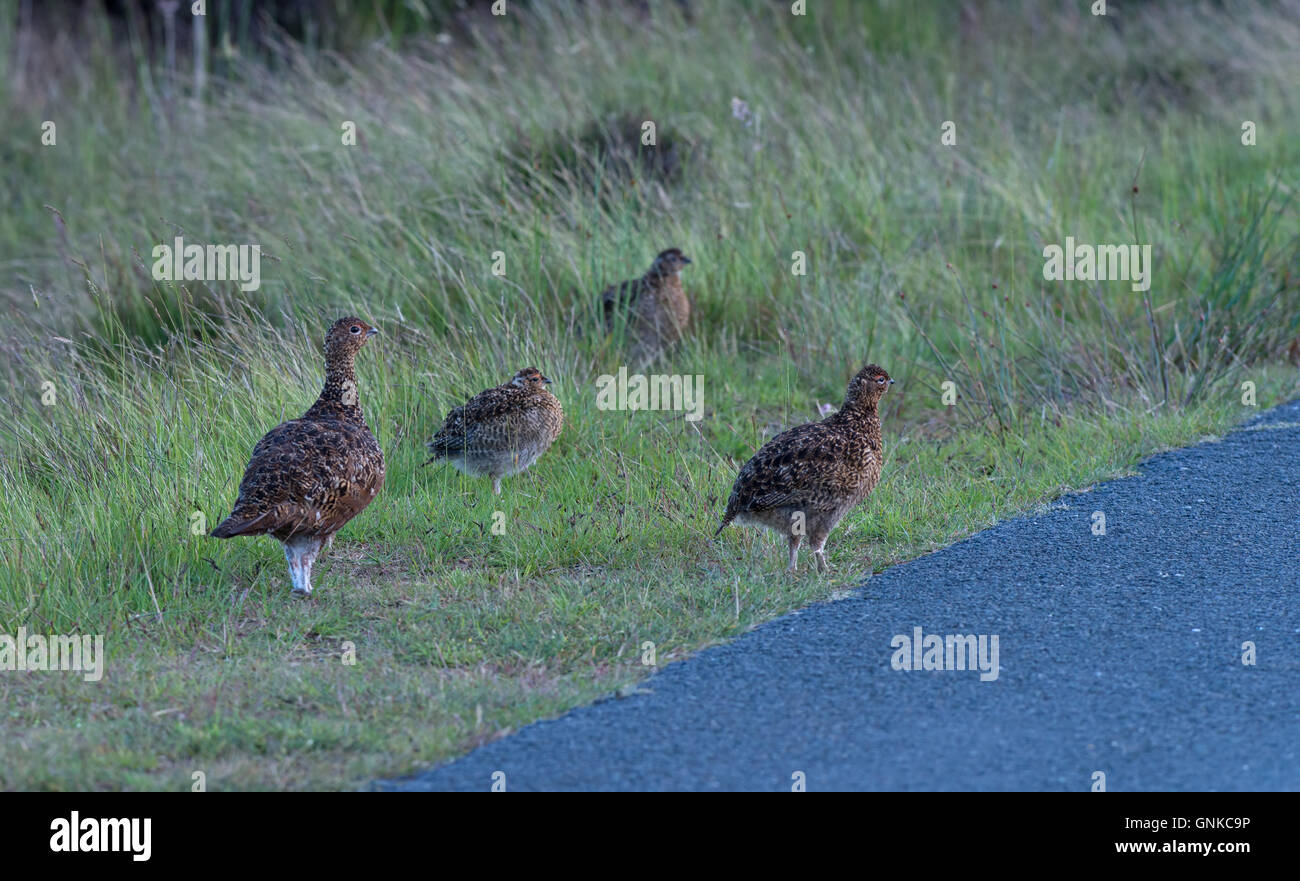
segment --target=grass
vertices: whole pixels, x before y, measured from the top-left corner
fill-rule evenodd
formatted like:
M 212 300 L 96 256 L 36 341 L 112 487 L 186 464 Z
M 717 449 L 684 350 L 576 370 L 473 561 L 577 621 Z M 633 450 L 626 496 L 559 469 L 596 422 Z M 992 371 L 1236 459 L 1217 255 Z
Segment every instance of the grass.
M 101 683 L 65 674 L 0 674 L 0 788 L 183 788 L 202 769 L 212 789 L 350 787 L 422 766 L 646 677 L 645 642 L 661 666 L 902 561 L 1128 469 L 1146 454 L 1221 433 L 1257 410 L 1242 404 L 1241 382 L 1254 382 L 1260 407 L 1298 393 L 1287 351 L 1296 339 L 1296 33 L 1288 18 L 1252 5 L 1151 5 L 1105 20 L 1018 3 L 982 4 L 975 24 L 958 29 L 941 5 L 821 3 L 803 20 L 760 2 L 645 19 L 619 6 L 549 4 L 441 41 L 425 34 L 340 55 L 278 40 L 197 97 L 157 86 L 158 71 L 88 26 L 74 58 L 40 52 L 0 96 L 9 124 L 0 134 L 0 267 L 12 332 L 1 341 L 0 430 L 0 631 L 105 633 L 109 660 Z M 320 334 L 345 311 L 382 327 L 358 361 L 363 406 L 388 458 L 387 488 L 321 559 L 312 601 L 291 601 L 282 553 L 270 539 L 220 542 L 198 535 L 229 511 L 248 452 L 266 429 L 305 410 L 321 384 Z M 899 378 L 884 407 L 887 460 L 883 484 L 830 538 L 833 577 L 786 576 L 774 541 L 739 529 L 711 539 L 737 466 L 780 427 L 812 419 L 868 357 Z M 597 333 L 595 291 L 639 272 L 669 244 L 695 259 L 683 278 L 696 303 L 692 338 L 659 369 L 704 377 L 705 417 L 597 409 L 594 379 L 619 367 L 619 344 Z M 503 492 L 424 461 L 423 445 L 449 407 L 531 363 L 554 378 L 569 421 L 556 447 Z M 262 287 L 152 280 L 150 250 L 179 234 L 194 242 L 262 244 Z M 1145 296 L 1125 282 L 1044 282 L 1042 248 L 1065 240 L 1153 245 L 1153 284 Z M 645 114 L 671 159 L 627 143 L 627 122 Z M 40 146 L 41 121 L 57 122 L 57 145 Z M 357 122 L 358 146 L 341 145 L 342 121 Z M 1240 143 L 1242 119 L 1258 124 L 1256 146 Z M 944 120 L 956 122 L 957 146 L 939 143 Z M 791 273 L 793 251 L 807 255 L 807 275 Z M 505 277 L 491 274 L 493 251 L 505 253 Z

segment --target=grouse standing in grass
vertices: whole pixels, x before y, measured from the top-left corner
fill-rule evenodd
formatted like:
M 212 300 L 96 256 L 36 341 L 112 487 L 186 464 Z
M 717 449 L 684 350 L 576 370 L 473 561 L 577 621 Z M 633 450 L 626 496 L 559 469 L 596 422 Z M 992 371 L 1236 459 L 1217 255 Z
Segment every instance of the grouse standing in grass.
M 619 316 L 625 316 L 628 340 L 630 344 L 629 361 L 640 369 L 652 362 L 669 346 L 682 339 L 690 317 L 690 304 L 683 290 L 679 276 L 680 270 L 692 262 L 678 247 L 661 251 L 643 277 L 606 288 L 601 297 L 606 329 L 611 331 L 618 327 Z
M 491 476 L 494 493 L 501 494 L 501 476 L 516 474 L 526 469 L 551 446 L 561 432 L 564 416 L 560 401 L 546 388 L 552 381 L 534 367 L 522 369 L 506 384 L 483 391 L 449 413 L 439 431 L 427 445 L 432 457 L 426 464 L 445 459 L 466 474 Z
M 874 490 L 881 476 L 883 445 L 877 403 L 893 381 L 882 368 L 869 363 L 850 380 L 843 408 L 820 422 L 804 424 L 785 431 L 762 446 L 738 473 L 718 534 L 731 522 L 765 526 L 788 538 L 791 572 L 795 571 L 799 546 L 806 535 L 813 550 L 819 572 L 830 569 L 823 550 L 827 537 L 842 517 Z
M 385 482 L 384 454 L 367 426 L 360 406 L 354 364 L 357 352 L 377 330 L 356 317 L 346 317 L 334 323 L 325 336 L 326 378 L 320 397 L 302 417 L 278 425 L 257 443 L 240 485 L 238 498 L 230 515 L 210 533 L 216 538 L 268 534 L 283 542 L 295 596 L 311 594 L 311 568 L 321 548 L 339 529 L 370 504 Z

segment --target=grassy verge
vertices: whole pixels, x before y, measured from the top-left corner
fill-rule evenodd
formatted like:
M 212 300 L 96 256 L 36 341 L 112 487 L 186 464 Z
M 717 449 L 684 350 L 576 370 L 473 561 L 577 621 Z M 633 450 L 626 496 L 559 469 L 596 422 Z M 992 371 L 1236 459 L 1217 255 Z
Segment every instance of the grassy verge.
M 96 42 L 59 77 L 27 77 L 0 98 L 14 123 L 0 134 L 7 211 L 0 215 L 0 276 L 12 330 L 1 342 L 0 632 L 104 633 L 109 669 L 97 684 L 69 674 L 0 674 L 0 788 L 184 788 L 199 769 L 211 788 L 338 788 L 413 769 L 647 676 L 645 642 L 662 665 L 985 526 L 1127 469 L 1147 453 L 1221 433 L 1251 413 L 1240 384 L 1253 381 L 1260 407 L 1297 394 L 1295 371 L 1285 363 L 1299 314 L 1295 208 L 1297 33 L 1254 6 L 1151 8 L 1113 23 L 1006 2 L 956 31 L 938 6 L 917 12 L 825 2 L 804 20 L 759 2 L 646 21 L 623 9 L 556 5 L 500 23 L 476 45 L 421 40 L 344 59 L 280 44 L 275 75 L 251 63 L 193 103 L 114 72 L 111 45 Z M 320 388 L 320 333 L 343 310 L 371 319 L 384 330 L 359 358 L 362 403 L 389 460 L 387 489 L 322 558 L 312 601 L 291 601 L 280 548 L 268 539 L 219 542 L 192 533 L 227 513 L 249 450 L 267 428 L 304 410 Z M 867 357 L 901 380 L 885 401 L 885 482 L 829 541 L 836 577 L 786 576 L 774 542 L 741 530 L 711 539 L 738 463 L 780 427 L 814 418 Z M 597 409 L 595 377 L 619 369 L 618 345 L 596 333 L 594 294 L 672 244 L 695 258 L 684 279 L 696 305 L 692 338 L 659 369 L 703 377 L 705 416 Z M 554 378 L 570 422 L 554 449 L 496 498 L 487 484 L 423 463 L 423 444 L 450 405 L 532 363 Z M 152 280 L 150 248 L 177 235 L 198 242 L 262 243 L 262 288 Z M 1126 282 L 1045 282 L 1042 249 L 1069 236 L 1081 242 L 1152 244 L 1152 286 L 1144 295 Z M 664 152 L 649 160 L 620 134 L 626 118 L 655 121 Z M 58 123 L 57 145 L 39 144 L 42 120 Z M 1242 119 L 1258 124 L 1257 145 L 1241 144 Z M 343 122 L 357 122 L 358 146 L 341 145 Z M 957 145 L 941 144 L 944 121 L 956 121 Z M 793 251 L 805 253 L 808 273 L 791 272 Z M 493 251 L 503 252 L 507 274 L 492 275 Z

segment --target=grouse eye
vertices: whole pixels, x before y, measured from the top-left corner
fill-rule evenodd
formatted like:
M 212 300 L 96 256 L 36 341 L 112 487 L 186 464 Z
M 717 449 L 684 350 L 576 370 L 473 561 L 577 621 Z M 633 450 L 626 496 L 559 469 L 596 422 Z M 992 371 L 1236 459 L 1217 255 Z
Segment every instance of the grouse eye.
M 355 335 L 360 334 L 361 330 L 360 326 L 356 325 L 350 326 L 350 333 Z

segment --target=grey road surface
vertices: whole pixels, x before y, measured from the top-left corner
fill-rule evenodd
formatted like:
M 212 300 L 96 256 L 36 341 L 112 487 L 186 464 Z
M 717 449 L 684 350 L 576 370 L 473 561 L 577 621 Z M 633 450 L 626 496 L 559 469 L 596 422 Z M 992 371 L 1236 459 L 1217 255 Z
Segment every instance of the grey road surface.
M 634 697 L 604 700 L 532 726 L 416 777 L 375 784 L 378 789 L 487 791 L 499 770 L 509 790 L 788 790 L 801 778 L 808 790 L 1088 790 L 1103 771 L 1107 790 L 1300 790 L 1300 572 L 1300 401 L 1270 411 L 1224 439 L 1156 456 L 1139 465 L 1140 474 L 1065 497 L 1045 514 L 1006 521 L 954 546 L 878 574 L 846 599 L 810 606 L 656 673 Z M 895 670 L 895 637 L 913 634 L 932 634 L 998 637 L 998 678 L 967 670 Z M 1105 515 L 1105 535 L 1094 534 L 1094 511 Z M 1254 644 L 1255 664 L 1242 663 L 1247 642 Z

